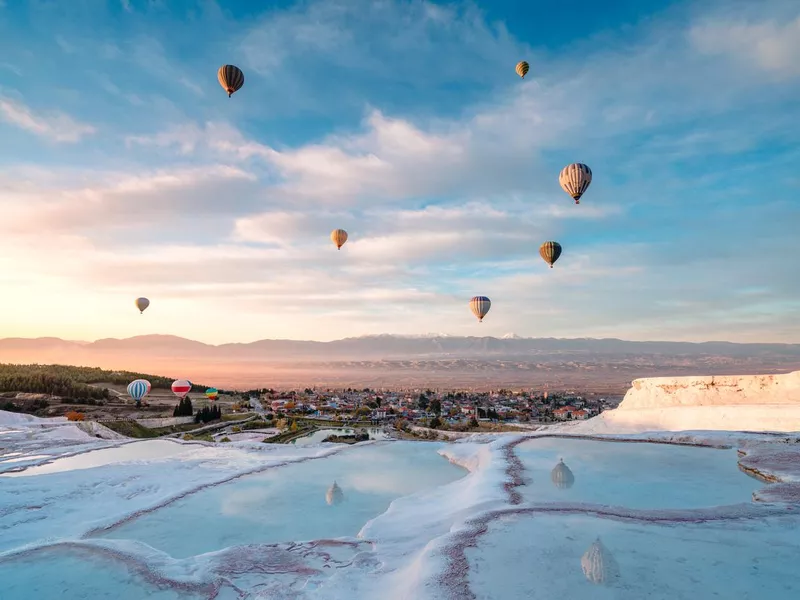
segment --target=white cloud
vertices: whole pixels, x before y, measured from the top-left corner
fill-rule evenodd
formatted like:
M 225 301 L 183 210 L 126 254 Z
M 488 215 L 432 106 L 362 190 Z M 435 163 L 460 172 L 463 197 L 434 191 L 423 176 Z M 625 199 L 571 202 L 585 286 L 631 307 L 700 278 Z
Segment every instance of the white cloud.
M 29 107 L 23 103 L 5 96 L 0 96 L 0 117 L 6 122 L 45 138 L 58 142 L 78 142 L 85 136 L 93 134 L 97 131 L 95 127 L 77 121 L 71 117 L 59 111 L 52 111 L 45 113 L 37 113 Z
M 754 113 L 748 133 L 712 119 L 749 106 L 760 92 L 741 78 L 738 69 L 698 55 L 685 28 L 658 24 L 634 43 L 596 45 L 536 61 L 532 76 L 521 82 L 512 72 L 522 47 L 500 27 L 489 26 L 473 11 L 417 3 L 312 4 L 307 12 L 276 13 L 249 31 L 242 46 L 250 64 L 247 94 L 262 76 L 292 103 L 304 104 L 292 94 L 304 79 L 315 85 L 313 63 L 389 85 L 393 81 L 421 91 L 460 80 L 487 82 L 483 102 L 440 119 L 400 113 L 396 109 L 367 105 L 361 127 L 340 126 L 336 133 L 291 146 L 259 136 L 244 102 L 230 104 L 229 121 L 209 117 L 202 97 L 196 102 L 198 119 L 161 123 L 162 113 L 148 110 L 147 126 L 122 136 L 131 155 L 164 164 L 157 172 L 54 172 L 17 167 L 0 180 L 0 202 L 12 224 L 0 242 L 0 255 L 15 256 L 0 272 L 40 283 L 41 293 L 60 298 L 105 294 L 129 308 L 129 298 L 146 292 L 155 301 L 146 321 L 166 331 L 197 337 L 196 323 L 215 327 L 216 340 L 264 337 L 336 337 L 398 330 L 537 335 L 634 335 L 638 328 L 666 338 L 725 328 L 725 314 L 747 303 L 762 307 L 792 294 L 789 267 L 778 263 L 757 272 L 745 249 L 708 243 L 703 255 L 697 247 L 711 229 L 766 238 L 771 233 L 739 231 L 732 220 L 715 222 L 711 208 L 689 233 L 698 217 L 679 215 L 680 235 L 655 252 L 646 225 L 663 217 L 640 206 L 678 200 L 662 189 L 675 183 L 674 161 L 742 153 L 776 130 L 772 114 Z M 574 159 L 601 165 L 580 208 L 558 187 L 557 169 Z M 177 67 L 154 36 L 132 57 L 160 79 L 173 81 Z M 495 303 L 487 321 L 477 331 L 465 303 L 474 293 L 487 293 Z M 603 231 L 611 217 L 627 218 L 635 201 L 630 240 L 588 245 L 620 234 Z M 564 240 L 565 254 L 551 271 L 538 256 L 538 245 L 546 239 Z M 337 226 L 352 234 L 344 249 L 337 251 L 327 236 Z M 378 37 L 375 52 L 365 53 L 361 28 Z M 736 294 L 743 281 L 769 291 L 756 295 Z M 108 304 L 103 327 L 114 327 L 116 311 Z M 769 211 L 760 206 L 761 214 L 737 217 L 751 225 Z M 113 95 L 132 91 L 122 84 L 106 88 Z M 772 253 L 791 256 L 792 243 Z M 246 137 L 234 123 L 248 121 Z M 682 303 L 689 296 L 694 302 L 691 314 Z M 335 81 L 325 94 L 337 96 Z M 369 99 L 358 94 L 359 109 Z M 720 177 L 719 169 L 702 177 Z
M 690 40 L 702 52 L 713 55 L 727 55 L 742 64 L 764 70 L 779 77 L 788 78 L 800 76 L 800 13 L 795 18 L 782 21 L 774 19 L 764 19 L 756 21 L 734 20 L 704 22 L 693 27 L 690 31 Z

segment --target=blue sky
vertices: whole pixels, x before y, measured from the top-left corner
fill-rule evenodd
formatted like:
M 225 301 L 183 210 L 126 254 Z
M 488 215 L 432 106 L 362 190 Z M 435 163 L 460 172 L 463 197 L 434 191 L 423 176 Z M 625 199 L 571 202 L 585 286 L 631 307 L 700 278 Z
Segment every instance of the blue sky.
M 375 332 L 690 340 L 800 341 L 800 198 L 800 8 L 794 0 L 668 2 L 664 0 L 556 3 L 543 1 L 474 3 L 375 1 L 271 3 L 142 0 L 0 1 L 0 205 L 7 220 L 0 246 L 1 336 L 56 336 L 80 340 L 165 332 L 215 343 L 270 338 L 332 339 Z M 595 179 L 579 207 L 558 186 L 558 171 L 570 162 L 586 162 Z M 245 70 L 245 86 L 230 99 L 216 82 L 216 69 L 229 62 Z M 538 256 L 538 246 L 549 238 L 561 242 L 565 252 L 551 271 Z M 469 313 L 468 299 L 477 294 L 490 296 L 494 307 L 481 325 Z M 339 253 L 327 237 L 338 226 L 352 236 Z M 141 294 L 153 302 L 143 317 L 132 306 Z M 532 66 L 524 81 L 513 70 L 522 58 Z

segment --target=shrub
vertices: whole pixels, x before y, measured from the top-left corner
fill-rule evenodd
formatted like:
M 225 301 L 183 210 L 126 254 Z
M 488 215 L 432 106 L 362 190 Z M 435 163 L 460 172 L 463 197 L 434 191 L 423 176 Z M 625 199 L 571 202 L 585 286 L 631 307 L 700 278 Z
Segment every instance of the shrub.
M 238 433 L 242 431 L 242 428 L 239 426 L 234 426 L 231 428 L 231 432 L 234 433 Z
M 85 417 L 83 413 L 80 413 L 75 411 L 71 411 L 66 414 L 68 421 L 84 421 Z
M 226 436 L 227 437 L 224 437 L 220 440 L 218 441 L 221 443 L 226 443 L 231 442 L 230 438 Z

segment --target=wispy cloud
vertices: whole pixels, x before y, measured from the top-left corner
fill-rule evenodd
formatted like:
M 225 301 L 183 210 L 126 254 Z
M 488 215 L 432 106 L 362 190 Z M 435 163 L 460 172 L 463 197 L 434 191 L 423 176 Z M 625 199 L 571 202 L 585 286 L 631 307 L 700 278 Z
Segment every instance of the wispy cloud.
M 0 173 L 0 203 L 12 224 L 0 240 L 3 272 L 25 278 L 27 290 L 85 299 L 97 335 L 140 332 L 142 319 L 129 322 L 122 316 L 133 295 L 148 294 L 154 302 L 147 321 L 155 329 L 218 341 L 258 337 L 335 337 L 400 330 L 475 333 L 465 300 L 479 292 L 495 302 L 482 334 L 687 338 L 796 339 L 799 284 L 786 257 L 798 253 L 797 237 L 790 225 L 800 216 L 784 194 L 798 185 L 794 170 L 800 131 L 785 108 L 798 88 L 784 54 L 791 51 L 796 15 L 786 18 L 786 1 L 769 0 L 754 14 L 743 4 L 656 18 L 630 31 L 573 43 L 557 53 L 532 49 L 469 5 L 450 7 L 423 2 L 308 3 L 236 23 L 230 15 L 204 8 L 195 20 L 174 19 L 165 30 L 151 26 L 146 37 L 98 33 L 96 40 L 62 34 L 79 53 L 95 52 L 111 38 L 119 51 L 105 57 L 126 74 L 93 63 L 94 101 L 114 117 L 84 157 L 87 166 L 56 167 L 31 169 L 19 161 Z M 591 164 L 596 178 L 579 208 L 558 186 L 557 171 L 573 160 Z M 219 61 L 240 63 L 247 75 L 246 86 L 229 101 L 213 79 Z M 722 29 L 757 48 L 747 78 Z M 553 270 L 537 254 L 545 239 L 561 240 L 565 252 Z M 179 55 L 171 36 L 208 41 L 190 57 Z M 327 238 L 333 227 L 346 228 L 352 237 L 339 252 Z M 523 82 L 512 73 L 519 56 L 531 59 L 532 73 Z M 231 47 L 226 31 L 245 31 L 240 47 Z M 68 309 L 52 304 L 46 310 L 52 323 Z M 28 323 L 23 310 L 8 317 Z
M 77 121 L 68 115 L 59 111 L 51 111 L 38 113 L 20 101 L 4 96 L 0 96 L 0 117 L 8 123 L 31 132 L 42 137 L 58 142 L 67 142 L 72 143 L 80 141 L 83 137 L 93 134 L 97 131 L 93 126 Z
M 700 23 L 690 30 L 690 37 L 694 45 L 702 52 L 712 55 L 727 55 L 741 65 L 760 69 L 781 78 L 791 78 L 800 76 L 800 15 L 786 21 L 770 18 L 757 17 L 751 20 L 737 19 L 733 18 L 722 21 L 717 20 Z

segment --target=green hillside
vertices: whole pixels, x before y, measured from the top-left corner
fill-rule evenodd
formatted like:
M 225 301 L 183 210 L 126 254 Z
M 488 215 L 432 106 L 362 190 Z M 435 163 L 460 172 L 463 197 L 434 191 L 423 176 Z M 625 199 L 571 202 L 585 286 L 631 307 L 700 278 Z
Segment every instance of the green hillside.
M 111 371 L 98 368 L 61 365 L 21 365 L 0 363 L 0 392 L 18 392 L 47 394 L 80 400 L 104 400 L 110 397 L 108 389 L 96 387 L 89 384 L 108 383 L 125 386 L 135 379 L 142 378 L 150 382 L 153 388 L 169 389 L 174 379 L 165 377 L 126 371 Z M 207 386 L 193 383 L 192 392 L 204 392 Z

